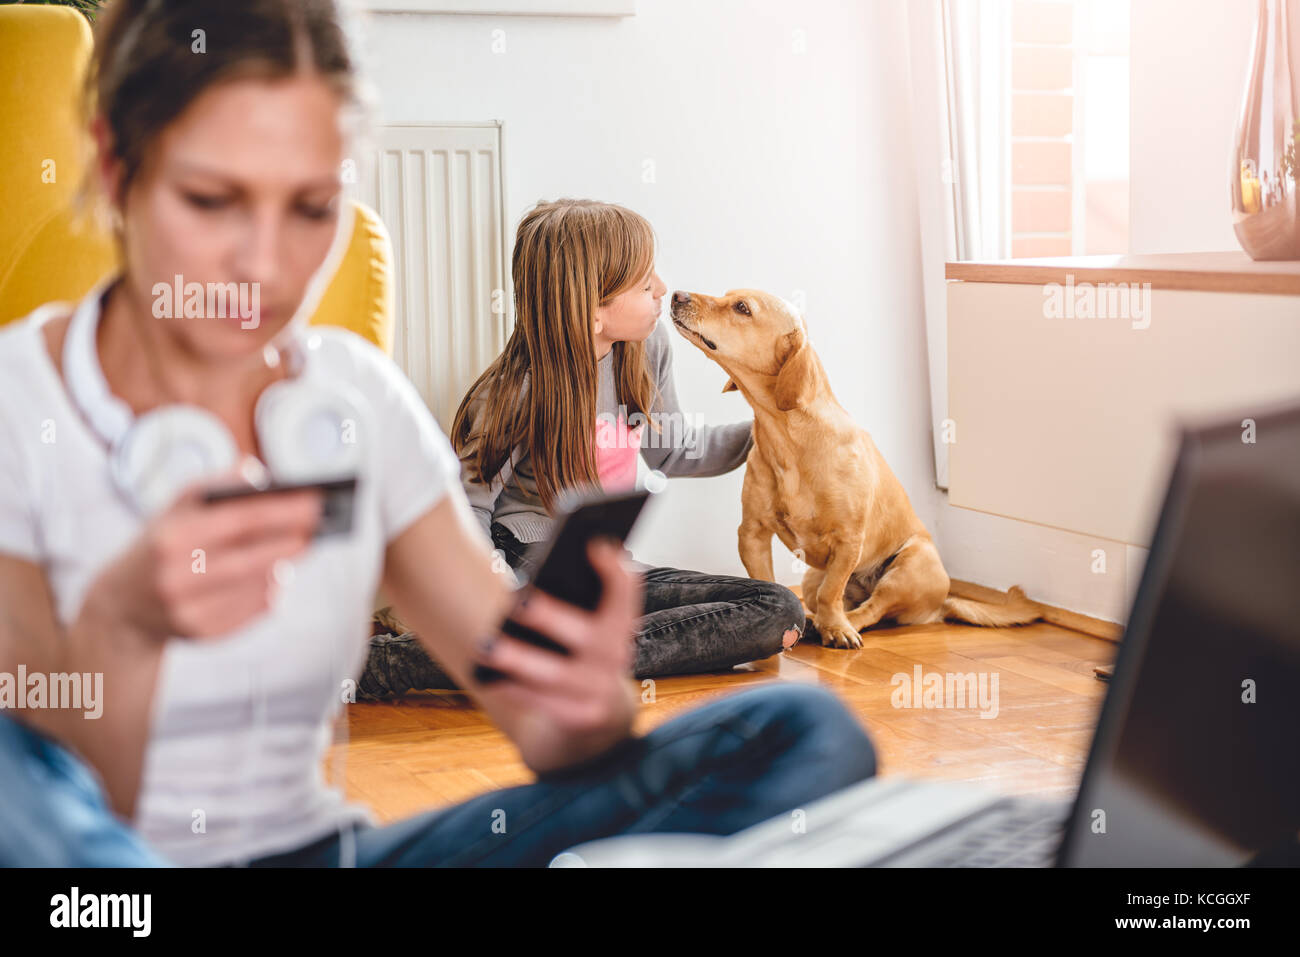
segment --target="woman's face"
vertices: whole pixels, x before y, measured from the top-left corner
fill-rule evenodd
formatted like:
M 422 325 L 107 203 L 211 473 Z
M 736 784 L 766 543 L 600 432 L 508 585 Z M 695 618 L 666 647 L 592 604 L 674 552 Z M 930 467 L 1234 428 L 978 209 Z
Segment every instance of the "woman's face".
M 333 239 L 339 213 L 341 164 L 345 145 L 339 96 L 318 76 L 300 75 L 280 80 L 246 79 L 223 82 L 205 90 L 157 137 L 128 192 L 122 209 L 127 281 L 138 306 L 144 306 L 189 353 L 212 360 L 235 359 L 259 351 L 289 321 L 303 297 L 309 279 L 323 261 Z M 202 283 L 202 317 L 186 317 L 185 283 Z M 237 292 L 243 310 L 221 306 Z M 104 170 L 110 184 L 117 171 L 111 161 Z M 177 300 L 175 290 L 178 275 L 185 297 Z
M 602 338 L 605 342 L 623 341 L 644 341 L 653 332 L 662 308 L 662 298 L 667 290 L 661 279 L 652 268 L 649 274 L 640 281 L 613 298 L 609 303 L 596 309 L 596 334 L 598 345 Z

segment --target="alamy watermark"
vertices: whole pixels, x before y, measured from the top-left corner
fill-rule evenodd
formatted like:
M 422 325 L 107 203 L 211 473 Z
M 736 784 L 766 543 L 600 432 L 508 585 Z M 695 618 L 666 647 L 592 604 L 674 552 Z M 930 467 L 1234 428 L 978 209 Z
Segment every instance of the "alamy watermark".
M 1147 329 L 1151 320 L 1151 283 L 1075 283 L 1073 273 L 1067 273 L 1065 285 L 1055 282 L 1045 284 L 1043 288 L 1043 314 L 1045 318 L 1070 318 L 1129 319 L 1133 329 Z
M 597 430 L 596 443 L 599 448 L 683 448 L 688 459 L 699 459 L 705 454 L 697 441 L 705 422 L 699 413 L 673 412 L 628 413 L 627 405 L 620 404 L 616 413 L 598 413 L 597 422 L 606 426 Z M 658 426 L 641 429 L 638 445 L 633 446 L 629 438 L 645 425 Z M 626 429 L 617 428 L 619 422 L 625 423 Z
M 94 928 L 101 929 L 127 929 L 137 938 L 150 936 L 152 896 L 148 893 L 82 893 L 78 886 L 72 886 L 67 894 L 55 894 L 50 900 L 51 911 L 49 921 L 51 927 L 58 929 Z
M 0 710 L 46 709 L 53 710 L 83 710 L 85 719 L 96 720 L 102 716 L 103 704 L 103 673 L 56 673 L 28 672 L 25 665 L 19 665 L 17 673 L 0 672 Z
M 156 282 L 150 290 L 154 297 L 153 310 L 154 318 L 239 318 L 242 329 L 256 329 L 260 323 L 260 282 L 185 282 L 182 275 L 176 274 L 172 283 Z
M 895 708 L 940 709 L 979 709 L 981 718 L 995 718 L 999 710 L 999 673 L 924 673 L 921 664 L 916 664 L 912 673 L 897 673 L 890 678 L 895 690 L 891 693 L 891 703 Z

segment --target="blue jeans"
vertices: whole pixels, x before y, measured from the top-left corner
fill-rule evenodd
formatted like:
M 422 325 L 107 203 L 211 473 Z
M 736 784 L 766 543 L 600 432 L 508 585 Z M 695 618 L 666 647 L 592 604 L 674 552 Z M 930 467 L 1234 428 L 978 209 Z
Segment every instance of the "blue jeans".
M 98 782 L 85 764 L 58 744 L 0 712 L 0 830 L 0 867 L 113 867 L 160 866 L 165 863 L 109 811 Z
M 448 809 L 431 812 L 383 828 L 359 827 L 288 853 L 255 861 L 254 866 L 334 866 L 346 859 L 358 866 L 542 866 L 568 847 L 602 837 L 645 832 L 729 834 L 800 806 L 875 774 L 874 748 L 856 719 L 831 692 L 814 685 L 776 683 L 719 698 L 666 722 L 644 737 L 633 737 L 588 764 L 541 776 L 535 783 L 488 793 Z M 0 812 L 0 866 L 79 867 L 157 866 L 164 863 L 111 814 L 92 775 L 83 763 L 58 745 L 0 714 L 0 778 L 5 792 Z
M 585 766 L 541 776 L 536 783 L 490 792 L 455 806 L 382 827 L 358 827 L 343 835 L 332 835 L 295 851 L 254 861 L 253 866 L 336 866 L 346 858 L 357 866 L 543 866 L 565 849 L 599 838 L 646 832 L 729 834 L 804 805 L 874 774 L 877 760 L 871 742 L 855 718 L 830 691 L 815 685 L 776 683 L 718 698 L 667 722 L 643 737 L 631 739 Z

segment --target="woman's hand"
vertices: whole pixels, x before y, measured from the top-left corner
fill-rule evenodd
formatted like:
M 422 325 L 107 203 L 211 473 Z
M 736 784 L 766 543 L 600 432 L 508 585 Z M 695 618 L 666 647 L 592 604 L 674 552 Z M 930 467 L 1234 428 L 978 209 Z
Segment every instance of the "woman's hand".
M 390 542 L 386 553 L 383 592 L 425 647 L 462 689 L 466 690 L 516 746 L 524 763 L 539 773 L 578 764 L 609 749 L 629 735 L 638 699 L 630 676 L 635 626 L 642 609 L 640 577 L 623 566 L 620 547 L 594 545 L 588 552 L 604 586 L 600 606 L 588 613 L 533 590 L 525 608 L 518 608 L 512 573 L 500 571 L 490 542 L 473 516 L 462 490 L 455 488 Z M 508 616 L 553 638 L 573 651 L 568 656 L 532 647 L 498 632 L 501 622 Z M 507 678 L 481 685 L 473 677 L 475 663 L 501 670 Z M 495 637 L 491 651 L 483 656 L 475 641 L 489 635 Z
M 537 590 L 527 589 L 508 617 L 547 636 L 570 650 L 569 656 L 545 650 L 498 632 L 480 645 L 474 660 L 504 674 L 505 678 L 486 684 L 475 684 L 473 690 L 486 706 L 497 705 L 529 713 L 534 727 L 545 731 L 531 736 L 523 756 L 532 769 L 540 772 L 578 763 L 606 750 L 628 736 L 637 701 L 629 673 L 635 658 L 634 628 L 642 609 L 641 581 L 622 564 L 624 549 L 614 541 L 590 542 L 588 555 L 603 584 L 601 603 L 593 613 L 567 604 Z
M 189 487 L 169 508 L 152 518 L 129 548 L 101 572 L 88 593 L 87 606 L 98 620 L 116 622 L 128 633 L 160 641 L 172 636 L 199 638 L 224 634 L 236 629 L 268 609 L 275 595 L 275 563 L 294 557 L 307 546 L 320 517 L 321 493 L 307 490 L 230 499 L 208 504 L 202 501 L 203 485 Z

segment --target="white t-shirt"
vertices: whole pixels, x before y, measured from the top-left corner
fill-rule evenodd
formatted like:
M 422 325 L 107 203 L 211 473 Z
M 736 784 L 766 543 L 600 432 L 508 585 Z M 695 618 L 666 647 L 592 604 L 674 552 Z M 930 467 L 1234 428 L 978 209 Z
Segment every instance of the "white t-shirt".
M 331 739 L 332 722 L 365 663 L 371 612 L 387 543 L 448 494 L 462 495 L 457 456 L 413 385 L 383 352 L 352 332 L 332 327 L 311 327 L 307 364 L 327 381 L 347 381 L 365 398 L 369 413 L 351 534 L 320 539 L 298 558 L 269 611 L 246 627 L 221 638 L 168 641 L 159 678 L 135 824 L 148 842 L 176 863 L 197 865 L 238 862 L 303 846 L 369 814 L 326 783 L 321 761 Z M 90 582 L 140 533 L 144 521 L 123 501 L 110 477 L 108 449 L 75 408 L 46 347 L 41 327 L 56 311 L 44 308 L 0 331 L 0 550 L 42 565 L 53 592 L 60 624 L 75 620 Z

